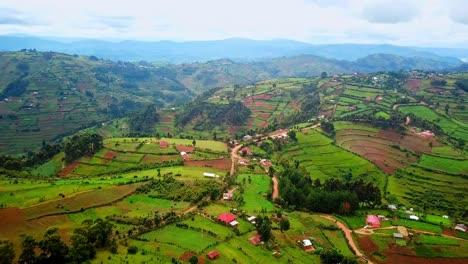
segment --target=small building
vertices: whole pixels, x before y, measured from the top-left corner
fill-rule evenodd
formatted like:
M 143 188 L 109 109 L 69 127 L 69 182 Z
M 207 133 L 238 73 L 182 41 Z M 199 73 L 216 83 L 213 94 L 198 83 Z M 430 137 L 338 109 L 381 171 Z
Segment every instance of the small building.
M 236 220 L 237 217 L 234 215 L 230 213 L 224 213 L 220 215 L 219 214 L 218 219 L 226 224 L 228 224 L 233 221 Z
M 204 172 L 203 175 L 204 177 L 211 178 L 219 178 L 219 176 L 213 173 Z
M 409 235 L 406 227 L 402 226 L 397 226 L 398 233 L 399 233 L 404 237 L 408 237 Z
M 392 210 L 396 210 L 397 209 L 396 205 L 390 204 L 389 206 L 388 204 L 388 209 Z
M 311 241 L 309 239 L 305 239 L 301 241 L 301 246 L 304 251 L 309 252 L 314 250 L 314 248 Z
M 460 230 L 458 231 L 466 232 L 467 230 L 467 226 L 463 224 L 458 224 L 455 226 L 455 230 Z
M 183 151 L 181 152 L 180 153 L 181 157 L 185 160 L 186 159 L 189 157 L 187 153 Z
M 235 220 L 234 220 L 230 222 L 229 221 L 229 225 L 233 227 L 237 227 L 239 224 L 239 222 Z
M 419 219 L 419 217 L 415 215 L 411 215 L 408 217 L 412 220 L 418 221 Z
M 247 219 L 250 223 L 255 224 L 256 222 L 257 217 L 255 216 L 251 216 L 247 218 Z
M 367 215 L 366 220 L 366 225 L 367 225 L 374 228 L 380 228 L 381 226 L 379 218 L 375 215 Z
M 165 141 L 161 141 L 159 144 L 159 145 L 161 148 L 165 148 L 169 146 L 169 143 Z
M 248 140 L 252 140 L 253 137 L 250 135 L 246 135 L 243 137 L 244 138 L 242 139 L 247 141 Z
M 233 194 L 228 192 L 229 193 L 223 193 L 223 200 L 232 200 L 233 198 Z
M 248 156 L 252 155 L 252 153 L 250 149 L 251 148 L 245 147 L 241 149 L 241 153 L 243 154 L 246 153 L 244 154 Z
M 375 100 L 375 102 L 380 102 L 384 99 L 381 97 L 377 97 Z
M 404 239 L 404 236 L 402 234 L 398 233 L 393 233 L 393 238 L 398 239 Z
M 210 252 L 206 255 L 210 260 L 216 259 L 220 257 L 219 252 L 215 250 L 214 250 Z
M 378 219 L 381 221 L 387 220 L 385 219 L 387 218 L 383 215 L 377 215 Z
M 261 240 L 260 234 L 259 236 L 258 234 L 248 239 L 248 242 L 255 246 L 258 246 L 256 245 L 260 244 Z
M 428 130 L 426 130 L 422 132 L 421 131 L 420 135 L 426 138 L 431 138 L 435 136 L 436 135 L 432 132 Z
M 442 215 L 442 218 L 448 219 L 450 217 L 447 215 Z

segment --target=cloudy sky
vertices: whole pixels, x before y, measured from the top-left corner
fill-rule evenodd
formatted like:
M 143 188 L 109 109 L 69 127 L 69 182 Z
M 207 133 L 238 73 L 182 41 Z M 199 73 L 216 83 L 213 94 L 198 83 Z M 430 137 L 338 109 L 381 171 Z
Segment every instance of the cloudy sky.
M 145 40 L 209 40 L 236 37 L 259 39 L 292 39 L 312 43 L 386 43 L 402 45 L 425 46 L 468 47 L 468 0 L 462 0 L 145 0 L 0 0 L 0 34 L 27 34 L 39 36 L 101 38 L 116 40 L 128 39 Z

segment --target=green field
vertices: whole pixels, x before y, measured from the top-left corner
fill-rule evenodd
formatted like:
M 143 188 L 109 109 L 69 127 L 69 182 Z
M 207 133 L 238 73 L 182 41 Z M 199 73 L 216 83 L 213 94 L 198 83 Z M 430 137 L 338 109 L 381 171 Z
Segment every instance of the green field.
M 468 160 L 457 160 L 438 157 L 426 155 L 423 155 L 420 160 L 417 166 L 419 166 L 433 170 L 438 171 L 446 172 L 452 174 L 468 175 Z
M 273 211 L 277 208 L 269 201 L 263 196 L 270 192 L 270 185 L 271 179 L 269 176 L 260 174 L 246 175 L 248 174 L 242 174 L 238 176 L 238 182 L 241 183 L 245 181 L 244 186 L 243 184 L 244 192 L 242 195 L 244 199 L 245 204 L 241 208 L 249 212 L 259 212 L 263 209 L 269 212 Z M 250 175 L 251 182 L 247 181 Z
M 416 243 L 419 243 L 429 245 L 448 245 L 457 246 L 460 244 L 459 243 L 456 239 L 440 236 L 428 235 L 422 234 L 416 238 Z

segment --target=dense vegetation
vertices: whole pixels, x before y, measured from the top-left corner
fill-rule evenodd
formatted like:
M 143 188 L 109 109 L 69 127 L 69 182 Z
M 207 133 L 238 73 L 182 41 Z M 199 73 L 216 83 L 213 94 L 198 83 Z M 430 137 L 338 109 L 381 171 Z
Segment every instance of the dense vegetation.
M 95 153 L 100 150 L 103 146 L 103 139 L 101 135 L 95 134 L 83 134 L 79 135 L 75 135 L 67 139 L 64 143 L 65 162 L 69 163 L 85 155 L 91 155 Z
M 353 213 L 361 205 L 369 207 L 373 207 L 381 203 L 381 194 L 379 188 L 370 183 L 365 183 L 362 179 L 356 181 L 344 183 L 337 179 L 327 179 L 323 184 L 319 179 L 313 180 L 311 178 L 305 170 L 286 167 L 281 174 L 280 181 L 280 193 L 282 198 L 279 202 L 285 206 L 292 206 L 318 212 L 348 214 Z

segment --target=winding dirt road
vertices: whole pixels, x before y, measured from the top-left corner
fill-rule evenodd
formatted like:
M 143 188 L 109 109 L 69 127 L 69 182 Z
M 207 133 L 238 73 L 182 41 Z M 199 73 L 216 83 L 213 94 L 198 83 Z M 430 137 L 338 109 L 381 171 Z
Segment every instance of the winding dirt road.
M 240 144 L 236 146 L 231 150 L 231 165 L 230 176 L 233 176 L 235 172 L 235 165 L 238 159 L 239 161 L 240 157 L 238 154 L 239 151 L 242 146 L 242 144 Z
M 333 216 L 327 215 L 319 215 L 322 217 L 329 220 L 333 221 L 344 233 L 349 245 L 353 250 L 356 256 L 360 258 L 363 255 L 355 243 L 353 239 L 352 232 L 352 230 L 351 230 L 343 224 L 332 217 Z M 373 263 L 369 260 L 367 260 L 367 263 L 371 264 Z
M 275 175 L 273 178 L 272 176 L 273 187 L 273 191 L 272 198 L 273 200 L 279 197 L 278 181 Z

